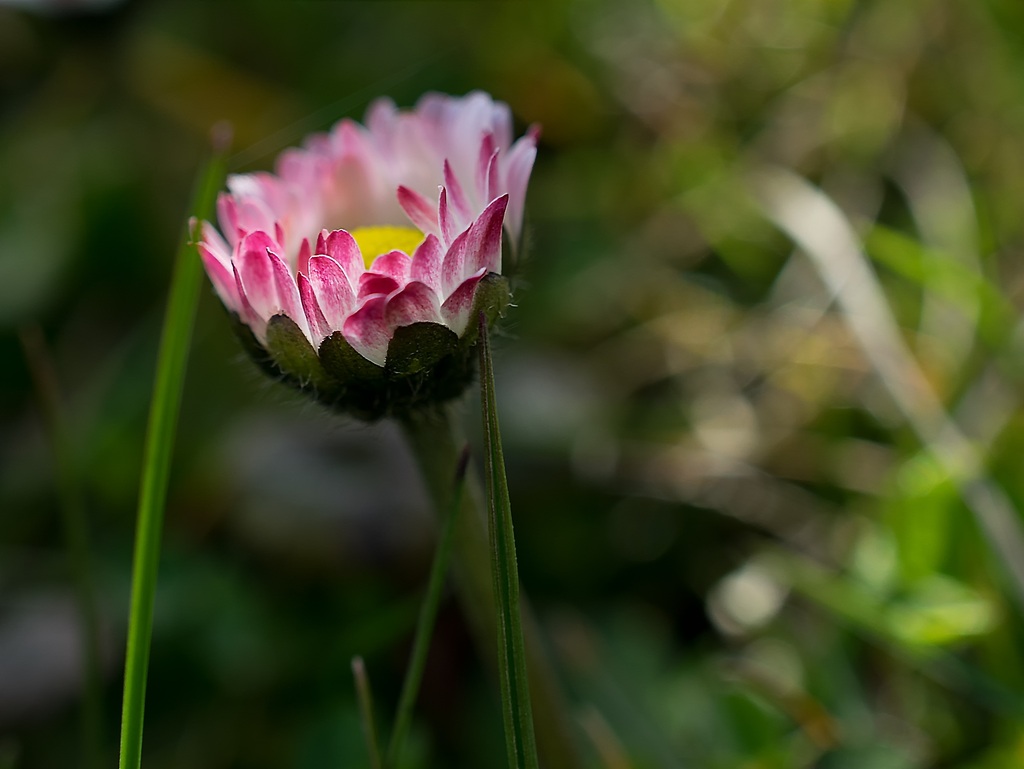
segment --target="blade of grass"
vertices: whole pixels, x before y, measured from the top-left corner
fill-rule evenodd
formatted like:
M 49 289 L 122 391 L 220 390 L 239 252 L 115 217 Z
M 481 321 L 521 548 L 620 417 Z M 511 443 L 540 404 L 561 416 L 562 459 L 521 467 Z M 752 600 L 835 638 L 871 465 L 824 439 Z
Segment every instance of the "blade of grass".
M 858 235 L 844 214 L 829 197 L 801 177 L 783 168 L 764 167 L 749 175 L 750 189 L 768 219 L 791 237 L 810 258 L 834 297 L 861 349 L 911 427 L 958 488 L 962 500 L 974 516 L 993 553 L 997 556 L 1018 610 L 1024 613 L 1024 528 L 1008 494 L 986 475 L 982 454 L 947 413 L 940 398 L 902 338 L 897 323 L 883 291 L 860 246 Z
M 202 268 L 195 248 L 187 234 L 176 257 L 158 355 L 154 389 L 148 421 L 136 530 L 127 646 L 119 764 L 120 769 L 136 769 L 140 766 L 145 693 L 163 519 L 171 456 L 179 411 L 193 323 L 201 284 Z M 217 192 L 225 177 L 225 152 L 228 141 L 217 138 L 213 156 L 200 176 L 192 208 L 195 219 L 211 219 Z
M 486 457 L 485 468 L 487 484 L 493 583 L 498 605 L 499 638 L 498 643 L 499 670 L 509 769 L 537 769 L 538 761 L 526 665 L 525 650 L 519 601 L 519 583 L 510 502 L 502 450 L 494 387 L 493 370 L 486 318 L 482 313 L 479 317 L 479 345 L 481 380 L 481 393 Z
M 102 704 L 99 623 L 91 566 L 88 523 L 76 466 L 68 440 L 57 379 L 42 331 L 37 325 L 20 329 L 20 339 L 36 391 L 39 407 L 54 460 L 64 536 L 77 595 L 78 608 L 82 625 L 82 657 L 84 673 L 84 694 L 82 708 L 83 752 L 85 766 L 97 769 L 101 765 L 100 747 L 102 740 Z
M 967 172 L 955 149 L 936 130 L 915 122 L 908 125 L 902 141 L 894 148 L 891 177 L 901 189 L 923 244 L 929 247 L 927 257 L 923 260 L 922 303 L 918 318 L 921 334 L 942 339 L 942 357 L 931 357 L 930 365 L 940 367 L 946 376 L 954 376 L 965 368 L 966 361 L 974 347 L 985 308 L 981 294 L 968 288 L 984 278 L 977 247 L 980 241 L 978 216 Z M 949 279 L 944 273 L 947 266 L 955 266 L 968 275 L 963 288 L 955 298 L 948 296 Z
M 360 713 L 362 728 L 372 769 L 383 769 L 379 747 L 379 741 L 373 713 L 373 701 L 371 688 L 364 661 L 359 655 L 352 659 L 351 665 L 356 687 L 357 697 Z
M 396 713 L 395 723 L 385 756 L 384 769 L 394 769 L 398 766 L 402 746 L 411 721 L 412 714 L 421 681 L 446 575 L 450 563 L 455 531 L 455 523 L 462 501 L 469 458 L 468 445 L 461 452 L 456 470 L 450 505 L 443 524 L 430 573 L 427 592 L 422 605 L 411 655 Z

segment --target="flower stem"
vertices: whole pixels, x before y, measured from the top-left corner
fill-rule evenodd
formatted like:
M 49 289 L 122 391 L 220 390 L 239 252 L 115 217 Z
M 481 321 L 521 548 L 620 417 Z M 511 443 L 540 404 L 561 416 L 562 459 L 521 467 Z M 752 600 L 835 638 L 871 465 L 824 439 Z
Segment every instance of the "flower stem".
M 420 686 L 443 588 L 451 557 L 456 520 L 462 500 L 469 457 L 469 449 L 466 445 L 461 452 L 455 472 L 453 487 L 448 510 L 443 523 L 431 569 L 427 592 L 422 605 L 411 655 L 398 705 L 394 727 L 385 757 L 384 769 L 395 769 L 399 764 L 400 752 L 411 721 L 413 709 Z
M 498 599 L 498 620 L 499 632 L 498 657 L 509 769 L 539 769 L 532 707 L 527 673 L 519 594 L 519 580 L 509 493 L 502 449 L 486 316 L 482 312 L 479 317 L 479 342 L 481 395 L 486 453 L 486 469 L 492 575 L 495 593 Z
M 131 601 L 126 654 L 119 765 L 120 769 L 136 769 L 140 766 L 145 694 L 163 519 L 171 456 L 179 411 L 192 329 L 201 283 L 201 266 L 195 249 L 187 236 L 177 253 L 158 355 L 154 392 L 148 421 L 133 559 Z M 225 173 L 224 148 L 219 148 L 202 175 L 192 210 L 198 219 L 211 218 L 217 190 L 221 187 Z
M 457 594 L 481 658 L 497 672 L 497 609 L 490 567 L 488 536 L 484 516 L 483 494 L 478 480 L 473 473 L 468 473 L 453 534 L 453 556 L 452 567 Z M 537 744 L 543 765 L 560 769 L 579 769 L 583 766 L 570 726 L 563 697 L 540 640 L 540 634 L 525 601 L 523 607 L 523 625 L 526 659 L 536 724 Z M 403 420 L 401 425 L 418 464 L 436 511 L 448 510 L 452 503 L 453 489 L 452 482 L 461 449 L 465 444 L 456 414 L 448 407 L 419 412 Z

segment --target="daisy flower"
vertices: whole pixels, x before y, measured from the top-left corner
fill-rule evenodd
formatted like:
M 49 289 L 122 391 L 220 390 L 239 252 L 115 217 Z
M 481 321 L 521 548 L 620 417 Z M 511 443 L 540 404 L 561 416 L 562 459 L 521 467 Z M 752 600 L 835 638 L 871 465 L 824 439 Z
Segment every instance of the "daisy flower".
M 410 111 L 399 110 L 390 100 L 378 100 L 370 107 L 364 126 L 347 119 L 278 156 L 274 172 L 232 175 L 218 201 L 219 229 L 204 221 L 198 246 L 206 271 L 221 301 L 238 321 L 238 330 L 251 353 L 267 370 L 307 390 L 325 403 L 370 419 L 457 396 L 473 376 L 471 347 L 477 314 L 483 311 L 492 322 L 508 305 L 508 281 L 501 276 L 503 238 L 513 253 L 520 243 L 526 189 L 536 154 L 537 128 L 514 140 L 510 109 L 480 91 L 459 98 L 429 93 Z

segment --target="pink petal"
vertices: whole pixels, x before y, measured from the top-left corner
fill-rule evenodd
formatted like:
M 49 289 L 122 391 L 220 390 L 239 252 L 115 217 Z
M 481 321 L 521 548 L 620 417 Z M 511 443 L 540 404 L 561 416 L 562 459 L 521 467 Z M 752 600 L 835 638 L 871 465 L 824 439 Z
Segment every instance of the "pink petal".
M 279 180 L 271 174 L 264 172 L 236 174 L 229 175 L 226 181 L 229 191 L 236 199 L 243 198 L 258 198 L 264 200 L 272 208 L 283 199 L 282 192 L 279 186 Z
M 512 144 L 513 130 L 513 121 L 511 111 L 507 104 L 500 102 L 495 102 L 492 114 L 492 128 L 496 138 L 496 144 L 500 147 L 508 147 Z
M 468 229 L 457 237 L 444 256 L 441 273 L 442 296 L 448 296 L 464 279 L 464 267 L 466 252 L 466 242 L 469 236 Z
M 436 235 L 430 234 L 417 248 L 413 254 L 410 275 L 411 280 L 423 282 L 437 292 L 441 290 L 441 276 L 443 259 L 445 253 Z
M 240 255 L 236 260 L 244 294 L 253 310 L 265 321 L 279 310 L 275 272 L 270 256 L 274 243 L 263 231 L 248 234 L 240 245 Z
M 304 312 L 309 326 L 311 338 L 315 348 L 319 347 L 320 343 L 334 331 L 327 321 L 317 301 L 312 285 L 305 275 L 300 273 L 298 277 L 298 287 Z
M 303 187 L 312 186 L 314 177 L 313 162 L 308 152 L 295 148 L 288 148 L 278 156 L 275 166 L 278 175 L 287 182 Z
M 227 266 L 230 262 L 232 248 L 221 235 L 219 231 L 209 222 L 203 221 L 201 227 L 201 239 L 221 262 Z
M 346 318 L 355 304 L 355 295 L 350 281 L 343 268 L 330 256 L 315 255 L 310 258 L 308 264 L 308 275 L 312 289 L 329 327 L 336 330 L 342 328 Z
M 269 232 L 273 230 L 275 218 L 264 202 L 256 198 L 235 198 L 235 212 L 238 230 L 247 233 L 258 231 Z
M 430 93 L 419 101 L 417 111 L 433 144 L 443 150 L 442 156 L 451 159 L 456 172 L 464 178 L 473 178 L 473 166 L 480 139 L 486 133 L 503 133 L 501 110 L 486 93 L 475 91 L 460 99 Z
M 394 101 L 386 97 L 379 97 L 372 102 L 367 111 L 366 124 L 372 134 L 376 137 L 390 138 L 395 129 L 398 111 Z
M 334 230 L 325 237 L 322 232 L 318 243 L 317 252 L 332 257 L 342 268 L 349 280 L 353 291 L 357 288 L 359 277 L 365 270 L 365 265 L 362 254 L 356 242 L 349 232 L 342 230 Z
M 411 271 L 412 263 L 410 256 L 401 251 L 395 250 L 378 256 L 372 263 L 370 270 L 375 273 L 391 277 L 400 284 L 407 282 Z
M 426 284 L 419 282 L 412 282 L 388 299 L 385 319 L 388 327 L 392 330 L 397 327 L 410 325 L 419 322 L 442 322 L 438 298 L 435 292 Z
M 308 238 L 303 238 L 302 242 L 300 246 L 297 258 L 297 272 L 303 274 L 307 273 L 308 267 L 308 262 L 312 254 L 311 248 Z
M 508 199 L 507 194 L 491 202 L 473 224 L 457 238 L 445 256 L 442 268 L 442 284 L 446 295 L 455 289 L 467 276 L 480 270 L 500 272 L 502 222 Z
M 343 120 L 331 131 L 330 158 L 330 172 L 326 178 L 325 213 L 328 221 L 343 221 L 353 226 L 373 223 L 379 208 L 379 200 L 394 187 L 387 181 L 377 154 L 371 145 L 369 136 L 365 129 L 350 120 Z
M 276 253 L 268 250 L 278 301 L 278 309 L 294 321 L 305 334 L 309 337 L 309 329 L 301 303 L 295 278 L 285 263 Z
M 496 150 L 491 157 L 489 161 L 485 177 L 484 199 L 491 200 L 499 196 L 501 185 L 499 165 L 499 157 L 500 153 Z
M 345 322 L 342 330 L 344 336 L 355 350 L 367 359 L 379 366 L 384 365 L 391 336 L 385 320 L 387 301 L 387 296 L 377 295 L 371 297 L 354 313 Z
M 470 227 L 464 269 L 468 273 L 474 273 L 479 269 L 500 273 L 501 267 L 501 250 L 502 226 L 509 196 L 506 194 L 493 200 Z
M 398 289 L 400 285 L 395 279 L 389 276 L 376 274 L 371 272 L 366 272 L 360 278 L 357 297 L 362 298 L 380 294 L 389 294 Z
M 487 179 L 490 165 L 494 156 L 498 152 L 493 133 L 486 133 L 481 142 L 477 161 L 475 181 L 479 198 L 491 199 L 495 196 L 488 195 L 488 186 Z
M 496 149 L 495 154 L 490 156 L 490 160 L 487 164 L 486 186 L 484 189 L 484 200 L 492 201 L 500 195 L 502 190 L 501 167 L 499 163 L 499 157 L 501 154 Z
M 417 228 L 426 233 L 438 233 L 438 214 L 436 206 L 432 206 L 423 196 L 404 185 L 400 185 L 397 190 L 397 198 L 399 204 L 410 220 Z
M 220 258 L 204 243 L 199 243 L 197 247 L 202 261 L 215 290 L 222 302 L 230 310 L 240 314 L 241 308 L 241 302 L 236 281 L 229 261 L 228 265 Z
M 332 147 L 332 141 L 329 134 L 322 132 L 316 132 L 306 137 L 303 143 L 304 147 L 308 150 L 310 155 L 316 156 L 329 155 Z
M 369 141 L 365 130 L 351 119 L 345 118 L 335 125 L 330 134 L 333 152 L 341 156 L 357 157 L 362 160 L 366 160 L 370 151 Z
M 540 129 L 532 130 L 525 136 L 518 140 L 509 152 L 505 176 L 506 188 L 510 201 L 508 209 L 507 226 L 513 241 L 513 246 L 518 248 L 523 221 L 527 186 L 537 152 L 536 139 Z
M 444 185 L 447 192 L 448 201 L 460 219 L 465 219 L 470 217 L 472 213 L 467 199 L 459 181 L 456 177 L 448 160 L 446 159 L 443 166 L 443 171 Z
M 453 109 L 458 113 L 450 130 L 451 140 L 458 150 L 461 163 L 453 160 L 454 167 L 459 174 L 472 173 L 477 160 L 476 154 L 481 138 L 489 134 L 493 135 L 496 148 L 506 148 L 511 140 L 512 124 L 511 113 L 507 105 L 495 101 L 487 94 L 477 91 L 469 94 L 460 102 L 453 102 Z
M 453 241 L 458 231 L 456 222 L 453 213 L 448 204 L 446 188 L 442 187 L 440 191 L 438 209 L 438 214 L 441 238 L 446 245 L 450 245 Z
M 232 249 L 212 224 L 203 221 L 200 228 L 201 238 L 196 245 L 207 272 L 218 294 L 226 305 L 234 311 L 238 310 L 238 295 L 232 268 Z
M 217 204 L 218 218 L 221 229 L 224 233 L 229 243 L 233 248 L 237 244 L 240 238 L 237 213 L 234 199 L 227 193 L 222 192 L 218 195 Z
M 265 232 L 259 231 L 248 234 L 240 245 L 240 257 L 236 259 L 238 279 L 242 288 L 239 293 L 245 297 L 250 308 L 264 323 L 277 313 L 283 313 L 293 320 L 308 337 L 308 326 L 301 305 L 295 280 L 286 264 L 273 250 L 274 242 Z
M 236 287 L 239 295 L 239 316 L 242 321 L 249 325 L 254 334 L 261 342 L 265 342 L 266 320 L 259 315 L 253 308 L 246 295 L 237 264 L 233 263 L 232 266 L 236 283 Z
M 446 300 L 441 307 L 441 314 L 445 324 L 461 337 L 466 329 L 470 319 L 478 283 L 486 273 L 486 269 L 482 269 L 461 283 Z

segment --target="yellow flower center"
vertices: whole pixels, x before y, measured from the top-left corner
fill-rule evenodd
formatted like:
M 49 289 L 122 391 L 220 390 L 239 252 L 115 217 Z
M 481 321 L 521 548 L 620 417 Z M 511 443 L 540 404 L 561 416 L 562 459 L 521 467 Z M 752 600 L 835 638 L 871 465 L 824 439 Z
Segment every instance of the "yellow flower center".
M 396 226 L 370 226 L 354 228 L 350 232 L 361 251 L 366 267 L 369 268 L 376 257 L 394 250 L 402 251 L 411 256 L 416 247 L 424 240 L 424 234 L 415 228 Z

